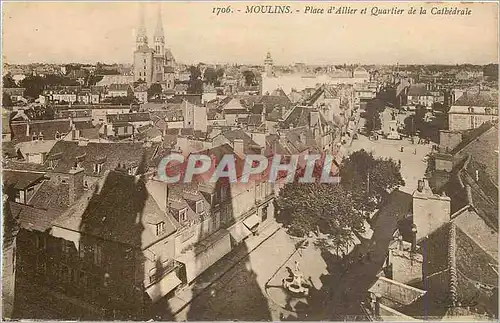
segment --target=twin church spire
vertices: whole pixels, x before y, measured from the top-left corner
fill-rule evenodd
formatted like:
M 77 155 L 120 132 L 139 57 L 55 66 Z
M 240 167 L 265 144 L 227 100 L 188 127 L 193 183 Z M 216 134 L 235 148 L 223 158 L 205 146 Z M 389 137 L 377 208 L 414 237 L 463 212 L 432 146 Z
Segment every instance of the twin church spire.
M 155 31 L 153 38 L 154 45 L 153 50 L 154 48 L 156 54 L 162 55 L 164 54 L 165 38 L 163 28 L 162 16 L 161 11 L 161 4 L 158 4 L 157 15 L 157 23 Z M 148 46 L 148 40 L 147 31 L 145 23 L 145 19 L 144 4 L 141 3 L 138 32 L 136 38 L 136 44 L 138 49 L 141 47 Z

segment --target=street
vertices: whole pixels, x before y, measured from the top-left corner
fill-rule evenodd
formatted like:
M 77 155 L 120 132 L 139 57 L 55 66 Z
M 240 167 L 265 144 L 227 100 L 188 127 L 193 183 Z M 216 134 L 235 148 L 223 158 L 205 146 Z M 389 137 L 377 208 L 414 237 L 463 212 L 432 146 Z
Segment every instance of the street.
M 405 215 L 413 192 L 416 188 L 418 180 L 423 178 L 427 163 L 423 161 L 425 155 L 430 152 L 430 145 L 411 144 L 409 140 L 391 140 L 381 139 L 374 141 L 361 135 L 345 148 L 348 153 L 362 149 L 372 152 L 376 157 L 391 158 L 396 161 L 401 160 L 401 172 L 406 185 L 392 194 L 388 202 L 381 210 L 373 226 L 374 234 L 371 240 L 364 241 L 358 248 L 356 252 L 367 249 L 369 245 L 374 246 L 371 261 L 366 263 L 356 263 L 350 271 L 339 280 L 339 272 L 323 272 L 325 268 L 338 271 L 338 267 L 325 265 L 326 260 L 317 254 L 318 261 L 301 261 L 301 267 L 306 275 L 322 276 L 322 280 L 330 275 L 330 281 L 324 281 L 322 293 L 329 311 L 325 312 L 319 310 L 308 317 L 300 317 L 300 319 L 321 319 L 330 318 L 333 312 L 334 318 L 341 318 L 347 315 L 352 317 L 360 314 L 359 303 L 382 266 L 387 248 L 398 220 Z M 277 285 L 285 272 L 284 265 L 290 266 L 294 259 L 301 259 L 295 253 L 295 241 L 286 234 L 284 230 L 280 230 L 272 236 L 233 267 L 212 285 L 202 292 L 186 307 L 175 315 L 175 320 L 282 320 L 286 318 L 298 318 L 295 314 L 283 309 L 281 297 L 274 291 L 265 288 L 266 283 Z M 311 277 L 316 283 L 320 277 Z M 314 271 L 307 266 L 315 266 Z M 336 286 L 330 291 L 331 286 Z

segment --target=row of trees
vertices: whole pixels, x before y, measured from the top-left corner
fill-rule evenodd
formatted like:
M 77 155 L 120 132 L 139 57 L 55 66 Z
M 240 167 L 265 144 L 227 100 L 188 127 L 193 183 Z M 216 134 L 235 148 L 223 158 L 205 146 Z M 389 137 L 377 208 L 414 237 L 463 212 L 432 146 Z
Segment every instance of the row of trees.
M 380 115 L 385 109 L 385 105 L 384 101 L 378 98 L 369 101 L 366 105 L 365 111 L 362 117 L 365 118 L 365 130 L 369 133 L 376 131 L 381 129 L 381 120 Z
M 394 160 L 388 159 L 375 158 L 373 154 L 360 150 L 352 154 L 342 162 L 340 170 L 341 184 L 309 183 L 289 183 L 284 186 L 277 200 L 277 205 L 279 212 L 276 219 L 285 226 L 290 234 L 301 237 L 306 236 L 309 232 L 318 230 L 323 233 L 329 235 L 331 241 L 340 247 L 348 245 L 352 240 L 352 233 L 364 233 L 364 216 L 369 212 L 373 212 L 382 202 L 386 198 L 390 191 L 405 184 L 400 173 L 400 167 Z

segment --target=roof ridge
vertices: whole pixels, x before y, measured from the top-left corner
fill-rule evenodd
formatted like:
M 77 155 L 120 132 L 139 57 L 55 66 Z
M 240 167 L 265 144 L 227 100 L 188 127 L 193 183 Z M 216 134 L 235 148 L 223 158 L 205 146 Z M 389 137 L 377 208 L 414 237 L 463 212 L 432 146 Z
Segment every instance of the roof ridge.
M 457 275 L 456 260 L 456 227 L 454 222 L 450 222 L 449 230 L 448 247 L 448 266 L 450 274 L 449 283 L 449 288 L 451 304 L 449 305 L 455 306 L 457 301 L 457 297 L 458 291 L 457 293 L 458 285 Z

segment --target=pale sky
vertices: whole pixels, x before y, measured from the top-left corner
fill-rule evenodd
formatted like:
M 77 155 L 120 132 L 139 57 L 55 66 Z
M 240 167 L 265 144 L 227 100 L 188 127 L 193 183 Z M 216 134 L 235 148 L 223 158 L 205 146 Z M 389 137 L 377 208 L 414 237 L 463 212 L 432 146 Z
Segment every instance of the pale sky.
M 345 63 L 380 64 L 408 63 L 421 64 L 431 63 L 458 64 L 462 63 L 485 64 L 498 61 L 498 8 L 496 3 L 451 3 L 443 4 L 366 2 L 362 3 L 301 3 L 237 2 L 229 3 L 215 2 L 162 2 L 161 7 L 167 44 L 177 61 L 186 62 L 262 64 L 267 51 L 271 52 L 275 64 L 288 64 L 298 62 L 313 64 L 341 64 Z M 135 32 L 138 26 L 140 6 L 137 2 L 3 2 L 3 29 L 2 46 L 4 63 L 28 63 L 33 62 L 64 63 L 75 62 L 88 63 L 103 62 L 132 63 L 135 40 Z M 428 15 L 370 16 L 371 7 L 391 9 L 396 6 L 406 10 L 411 6 L 418 8 L 422 6 L 428 10 L 435 6 L 469 8 L 473 13 L 469 16 L 438 16 Z M 307 5 L 326 9 L 330 6 L 349 6 L 359 10 L 368 6 L 368 15 L 319 15 L 302 13 Z M 293 12 L 289 14 L 245 14 L 246 5 L 285 5 L 290 4 Z M 159 3 L 145 3 L 146 25 L 151 46 Z M 213 7 L 223 7 L 230 4 L 235 13 L 216 16 L 211 12 Z

